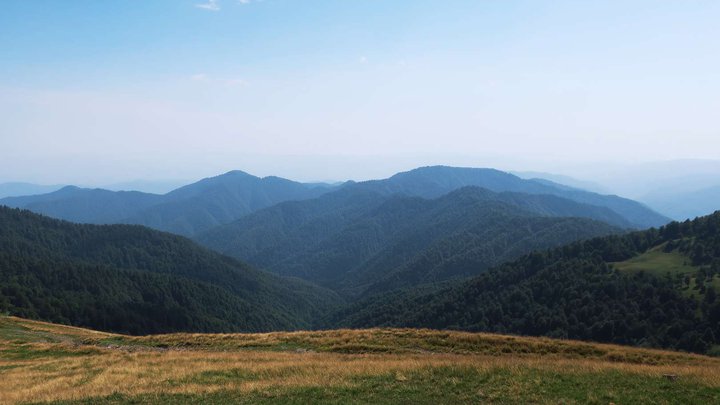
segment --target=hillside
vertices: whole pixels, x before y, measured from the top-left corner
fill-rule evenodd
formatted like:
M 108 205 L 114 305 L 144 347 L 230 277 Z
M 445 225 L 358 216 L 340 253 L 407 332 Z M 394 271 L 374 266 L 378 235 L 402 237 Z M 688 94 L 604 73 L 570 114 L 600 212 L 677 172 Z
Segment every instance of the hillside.
M 720 211 L 712 215 L 681 223 L 675 222 L 661 228 L 619 236 L 612 236 L 574 243 L 560 248 L 534 253 L 500 266 L 473 279 L 448 285 L 432 285 L 421 288 L 393 292 L 356 303 L 327 320 L 328 325 L 350 327 L 390 326 L 444 328 L 547 336 L 645 346 L 672 348 L 703 353 L 707 352 L 718 353 L 720 341 L 720 299 L 716 296 L 720 285 Z
M 340 330 L 336 331 L 221 335 L 183 334 L 131 337 L 0 316 L 0 403 L 17 403 L 59 401 L 63 404 L 184 403 L 220 404 L 297 403 L 332 404 L 359 403 L 389 404 L 402 403 L 428 404 L 445 403 L 717 403 L 720 399 L 720 360 L 696 355 L 581 342 L 475 333 L 405 329 Z
M 240 171 L 233 171 L 222 175 L 201 180 L 163 195 L 123 191 L 111 191 L 100 189 L 85 189 L 69 186 L 48 194 L 0 199 L 0 205 L 26 209 L 56 218 L 82 223 L 101 224 L 123 223 L 144 225 L 157 229 L 187 236 L 227 223 L 251 212 L 288 200 L 298 200 L 316 197 L 327 191 L 331 186 L 313 184 L 307 185 L 276 177 L 259 178 Z
M 389 196 L 353 187 L 349 187 L 311 200 L 284 203 L 258 212 L 199 236 L 197 240 L 206 246 L 282 275 L 296 276 L 351 295 L 382 289 L 405 287 L 422 283 L 475 275 L 488 268 L 536 249 L 558 246 L 577 240 L 620 231 L 604 223 L 625 223 L 619 215 L 605 208 L 580 204 L 554 196 L 513 193 L 496 193 L 476 187 L 465 187 L 435 199 L 394 195 Z
M 339 303 L 335 294 L 296 280 L 286 279 L 255 270 L 242 263 L 207 250 L 184 238 L 138 226 L 118 225 L 79 225 L 44 217 L 25 211 L 0 207 L 0 310 L 19 316 L 131 333 L 152 333 L 174 331 L 254 331 L 307 328 L 313 320 Z

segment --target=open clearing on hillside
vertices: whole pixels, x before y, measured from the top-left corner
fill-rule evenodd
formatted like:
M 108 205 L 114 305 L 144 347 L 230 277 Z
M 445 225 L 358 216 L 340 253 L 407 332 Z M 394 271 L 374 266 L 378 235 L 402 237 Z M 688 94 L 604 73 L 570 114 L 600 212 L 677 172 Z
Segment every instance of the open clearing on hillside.
M 0 320 L 0 403 L 54 402 L 61 403 L 405 403 L 647 403 L 720 403 L 720 359 L 689 354 L 569 341 L 484 334 L 404 329 L 340 330 L 335 331 L 252 334 L 180 334 L 134 337 L 104 333 L 2 316 Z M 665 378 L 667 374 L 678 375 L 675 381 Z
M 614 267 L 622 271 L 644 271 L 651 274 L 662 275 L 667 273 L 676 274 L 691 274 L 697 272 L 698 268 L 689 264 L 690 259 L 676 251 L 668 252 L 663 251 L 665 243 L 648 251 L 623 262 L 619 262 L 613 263 Z
M 683 275 L 687 277 L 687 282 L 681 287 L 681 291 L 688 297 L 694 297 L 700 301 L 704 299 L 704 290 L 699 289 L 697 273 L 701 269 L 690 264 L 690 259 L 676 251 L 664 252 L 665 244 L 653 248 L 642 254 L 625 261 L 612 263 L 615 268 L 621 271 L 630 272 L 637 272 L 641 271 L 659 276 L 667 274 L 676 275 Z M 716 291 L 720 291 L 720 275 L 714 275 L 710 280 L 705 279 L 702 283 L 706 287 L 712 286 Z

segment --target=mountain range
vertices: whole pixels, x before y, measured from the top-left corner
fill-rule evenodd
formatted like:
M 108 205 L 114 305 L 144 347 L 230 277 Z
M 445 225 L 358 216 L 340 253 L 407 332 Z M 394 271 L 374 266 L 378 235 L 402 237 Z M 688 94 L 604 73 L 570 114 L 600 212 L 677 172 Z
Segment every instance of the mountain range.
M 79 223 L 104 224 L 121 223 L 145 225 L 160 230 L 188 236 L 231 221 L 256 210 L 287 200 L 296 200 L 315 197 L 325 192 L 330 186 L 319 184 L 307 185 L 276 177 L 259 178 L 240 171 L 232 171 L 219 176 L 208 178 L 161 195 L 131 191 L 112 191 L 101 189 L 88 189 L 71 186 L 47 194 L 0 199 L 0 205 L 26 209 L 53 217 Z
M 118 223 L 137 224 L 186 236 L 194 236 L 218 226 L 227 224 L 255 211 L 286 201 L 296 201 L 316 198 L 327 192 L 348 188 L 372 191 L 383 195 L 398 194 L 428 198 L 436 197 L 465 186 L 479 186 L 495 192 L 509 191 L 533 194 L 550 194 L 586 204 L 609 208 L 622 217 L 625 221 L 612 223 L 623 227 L 644 228 L 661 225 L 670 220 L 637 202 L 614 196 L 601 195 L 543 180 L 525 180 L 511 174 L 491 169 L 458 168 L 441 166 L 421 168 L 397 174 L 387 179 L 356 183 L 350 182 L 332 185 L 320 183 L 305 184 L 273 176 L 261 178 L 239 171 L 232 171 L 219 176 L 208 178 L 161 195 L 131 191 L 114 191 L 67 186 L 52 193 L 0 199 L 0 205 L 26 209 L 60 219 L 83 223 L 104 224 Z
M 299 277 L 351 295 L 356 295 L 388 288 L 404 287 L 420 283 L 473 275 L 487 268 L 536 249 L 562 245 L 571 241 L 620 232 L 620 228 L 610 226 L 605 222 L 617 222 L 627 225 L 621 217 L 608 209 L 578 203 L 555 196 L 504 192 L 498 193 L 472 186 L 461 188 L 443 196 L 431 199 L 370 191 L 366 186 L 353 186 L 310 200 L 284 203 L 256 212 L 228 225 L 217 228 L 199 236 L 197 240 L 208 247 L 279 274 Z
M 712 353 L 719 350 L 720 300 L 716 297 L 720 284 L 720 213 L 681 223 L 673 222 L 636 201 L 593 193 L 543 179 L 525 179 L 497 170 L 434 166 L 399 173 L 387 179 L 336 184 L 303 184 L 275 177 L 260 178 L 237 171 L 200 181 L 163 195 L 67 187 L 48 194 L 3 199 L 0 203 L 24 208 L 0 208 L 0 311 L 24 317 L 134 334 L 180 331 L 258 331 L 349 327 L 399 326 L 490 331 L 599 341 Z M 73 223 L 33 213 L 28 210 L 80 222 Z

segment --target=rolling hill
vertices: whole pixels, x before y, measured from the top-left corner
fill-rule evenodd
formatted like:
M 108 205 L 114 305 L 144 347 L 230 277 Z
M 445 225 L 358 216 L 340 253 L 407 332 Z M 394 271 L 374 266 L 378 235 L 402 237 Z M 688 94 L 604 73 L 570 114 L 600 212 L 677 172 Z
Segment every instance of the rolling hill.
M 130 333 L 150 333 L 176 331 L 260 331 L 283 329 L 308 328 L 316 318 L 340 302 L 335 294 L 299 280 L 286 279 L 250 268 L 246 265 L 203 248 L 184 238 L 139 226 L 121 225 L 81 225 L 48 218 L 24 211 L 0 206 L 0 310 L 19 316 Z
M 262 210 L 199 236 L 199 242 L 220 252 L 236 257 L 273 272 L 302 278 L 353 296 L 382 289 L 405 287 L 421 283 L 475 275 L 488 268 L 536 249 L 557 246 L 573 241 L 621 231 L 604 222 L 628 224 L 620 216 L 608 209 L 581 204 L 554 196 L 513 193 L 497 193 L 476 187 L 465 187 L 435 199 L 380 194 L 362 187 L 347 187 L 312 200 L 284 203 Z
M 48 194 L 0 199 L 0 205 L 26 209 L 52 217 L 80 223 L 103 224 L 123 223 L 144 225 L 160 230 L 188 236 L 231 221 L 256 210 L 289 200 L 298 200 L 316 197 L 327 191 L 331 186 L 319 184 L 307 185 L 276 177 L 259 178 L 240 171 L 232 171 L 219 176 L 208 178 L 161 195 L 129 191 L 111 191 L 100 189 L 85 189 L 69 186 Z
M 720 352 L 720 299 L 716 296 L 720 288 L 720 211 L 712 215 L 681 223 L 674 222 L 658 229 L 588 240 L 543 252 L 535 252 L 512 262 L 504 264 L 473 279 L 442 285 L 432 285 L 391 292 L 355 303 L 326 320 L 328 325 L 348 327 L 392 326 L 442 328 L 536 335 L 679 349 L 698 352 Z
M 720 401 L 720 359 L 691 354 L 542 338 L 532 338 L 491 334 L 409 329 L 383 329 L 255 334 L 178 334 L 135 337 L 0 316 L 0 403 L 122 404 L 270 404 L 336 404 L 359 403 L 385 404 L 490 403 L 695 403 L 711 404 Z

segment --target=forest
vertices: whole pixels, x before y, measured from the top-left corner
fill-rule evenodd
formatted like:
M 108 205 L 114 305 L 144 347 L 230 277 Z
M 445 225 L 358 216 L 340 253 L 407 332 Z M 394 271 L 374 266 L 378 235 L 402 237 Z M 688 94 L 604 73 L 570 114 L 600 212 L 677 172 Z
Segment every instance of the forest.
M 354 303 L 326 319 L 326 325 L 349 327 L 394 326 L 465 330 L 554 337 L 684 350 L 702 353 L 717 353 L 720 333 L 720 300 L 717 296 L 720 277 L 720 211 L 712 215 L 681 223 L 675 222 L 657 229 L 599 238 L 573 243 L 560 248 L 534 252 L 515 261 L 501 265 L 470 280 L 390 292 Z M 690 273 L 663 272 L 661 268 L 653 271 L 623 272 L 614 265 L 642 254 L 655 247 L 661 247 L 665 253 L 679 253 L 685 256 L 694 270 Z

